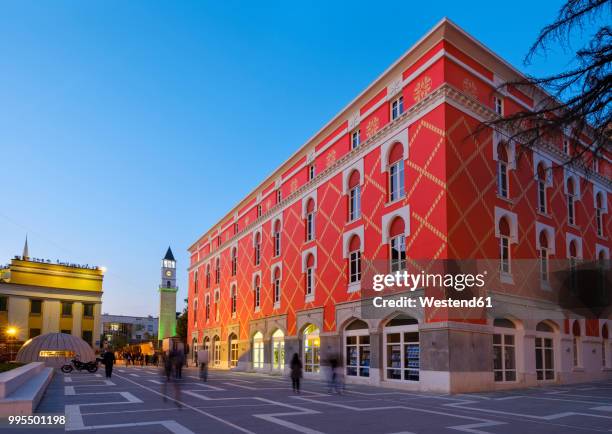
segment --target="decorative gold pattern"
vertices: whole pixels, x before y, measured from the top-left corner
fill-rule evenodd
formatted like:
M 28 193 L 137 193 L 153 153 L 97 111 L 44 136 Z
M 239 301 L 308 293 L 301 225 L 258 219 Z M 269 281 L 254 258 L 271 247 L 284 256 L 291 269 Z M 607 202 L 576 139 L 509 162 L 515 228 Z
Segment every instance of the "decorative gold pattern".
M 369 121 L 368 122 L 366 128 L 366 134 L 367 138 L 369 138 L 373 136 L 378 131 L 380 124 L 379 118 L 378 117 L 374 117 Z
M 468 95 L 474 98 L 477 98 L 478 89 L 474 81 L 466 77 L 463 81 L 463 91 Z
M 415 102 L 419 102 L 421 100 L 430 93 L 432 84 L 432 80 L 429 76 L 425 76 L 416 83 L 413 93 L 414 98 Z
M 326 159 L 326 163 L 327 167 L 331 167 L 334 163 L 336 160 L 336 151 L 334 150 L 332 150 L 327 154 Z

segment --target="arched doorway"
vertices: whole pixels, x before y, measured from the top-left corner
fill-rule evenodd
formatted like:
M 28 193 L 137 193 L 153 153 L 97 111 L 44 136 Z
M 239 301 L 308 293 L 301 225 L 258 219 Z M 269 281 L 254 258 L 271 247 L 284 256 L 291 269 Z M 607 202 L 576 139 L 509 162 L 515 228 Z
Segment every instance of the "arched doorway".
M 370 377 L 370 337 L 367 323 L 359 319 L 355 319 L 345 328 L 344 335 L 346 375 L 354 377 Z
M 312 324 L 310 324 L 304 329 L 303 336 L 304 371 L 310 373 L 318 373 L 320 370 L 320 333 L 319 328 Z
M 555 379 L 554 354 L 554 338 L 555 329 L 546 321 L 541 321 L 536 327 L 535 347 L 536 367 L 536 377 L 538 381 L 549 381 Z
M 252 356 L 253 354 L 253 369 L 263 369 L 264 365 L 264 346 L 263 335 L 261 332 L 257 332 L 253 337 Z
M 221 357 L 221 344 L 219 336 L 215 335 L 213 339 L 213 363 L 216 367 L 220 365 Z
M 204 350 L 210 351 L 210 337 L 206 336 L 207 337 L 204 337 L 202 345 Z
M 276 371 L 283 371 L 285 363 L 284 335 L 283 330 L 277 329 L 272 336 L 272 369 Z
M 493 324 L 494 328 L 493 341 L 493 365 L 494 381 L 499 382 L 505 382 L 516 381 L 516 328 L 513 322 L 505 318 L 496 318 Z
M 230 368 L 235 367 L 237 366 L 238 360 L 238 340 L 237 336 L 233 333 L 231 333 L 229 337 L 229 364 Z
M 398 315 L 387 322 L 384 327 L 384 337 L 385 379 L 393 381 L 419 381 L 420 352 L 419 339 L 418 322 L 416 319 L 402 315 Z
M 197 338 L 195 337 L 193 337 L 191 347 L 190 349 L 191 353 L 191 359 L 192 363 L 196 364 L 197 354 L 198 349 Z

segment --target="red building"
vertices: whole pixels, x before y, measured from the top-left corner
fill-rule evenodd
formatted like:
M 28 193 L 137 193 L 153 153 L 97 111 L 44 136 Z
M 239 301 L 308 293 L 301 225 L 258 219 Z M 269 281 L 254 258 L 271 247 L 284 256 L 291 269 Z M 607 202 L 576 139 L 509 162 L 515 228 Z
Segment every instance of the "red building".
M 214 226 L 189 247 L 189 334 L 193 347 L 209 346 L 212 366 L 279 373 L 286 369 L 293 353 L 299 353 L 308 376 L 324 372 L 326 354 L 339 353 L 347 381 L 399 385 L 417 390 L 460 391 L 529 386 L 548 381 L 567 382 L 609 377 L 612 370 L 611 319 L 592 319 L 565 307 L 547 286 L 550 263 L 562 259 L 576 264 L 584 260 L 609 259 L 611 224 L 608 215 L 612 168 L 610 155 L 558 168 L 583 146 L 589 146 L 588 138 L 577 144 L 560 134 L 533 152 L 507 140 L 503 132 L 484 131 L 474 134 L 481 121 L 533 107 L 543 91 L 497 85 L 522 77 L 518 71 L 447 19 L 442 21 L 419 41 Z M 495 260 L 495 271 L 486 283 L 495 306 L 477 317 L 461 318 L 445 309 L 421 308 L 364 313 L 364 303 L 370 303 L 371 270 L 406 270 L 423 263 L 448 259 Z

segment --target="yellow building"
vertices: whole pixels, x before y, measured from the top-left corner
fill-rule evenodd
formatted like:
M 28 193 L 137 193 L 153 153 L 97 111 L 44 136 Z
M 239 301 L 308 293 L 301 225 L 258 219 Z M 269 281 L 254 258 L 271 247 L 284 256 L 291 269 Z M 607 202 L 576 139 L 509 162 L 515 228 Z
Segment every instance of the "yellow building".
M 0 268 L 0 341 L 10 338 L 22 342 L 40 334 L 61 332 L 81 337 L 95 348 L 99 347 L 99 340 L 102 288 L 104 270 L 99 267 L 58 262 L 28 257 L 27 239 L 23 255 L 17 256 L 7 265 Z

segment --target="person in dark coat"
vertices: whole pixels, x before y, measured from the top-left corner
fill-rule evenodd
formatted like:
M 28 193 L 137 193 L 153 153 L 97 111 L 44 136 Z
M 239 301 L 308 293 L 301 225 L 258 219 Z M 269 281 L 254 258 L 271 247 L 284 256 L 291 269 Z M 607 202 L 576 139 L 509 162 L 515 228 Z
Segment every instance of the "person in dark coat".
M 302 376 L 302 372 L 303 366 L 301 361 L 297 353 L 294 353 L 290 365 L 292 384 L 294 394 L 295 393 L 300 393 L 300 380 Z
M 106 379 L 107 378 L 111 378 L 112 374 L 113 366 L 115 362 L 115 356 L 113 352 L 109 349 L 107 348 L 103 354 L 102 357 L 103 362 L 105 366 Z

